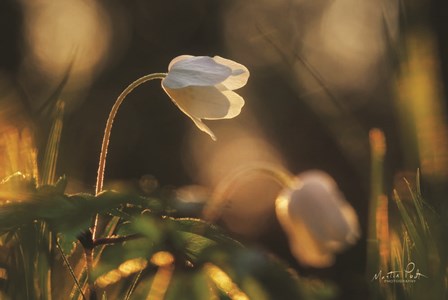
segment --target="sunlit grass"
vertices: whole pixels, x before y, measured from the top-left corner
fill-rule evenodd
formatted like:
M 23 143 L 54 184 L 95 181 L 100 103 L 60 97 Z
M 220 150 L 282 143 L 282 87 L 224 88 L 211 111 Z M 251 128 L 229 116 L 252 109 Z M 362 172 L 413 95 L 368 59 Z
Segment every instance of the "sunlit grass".
M 369 229 L 367 261 L 367 278 L 370 282 L 371 294 L 374 299 L 442 299 L 446 297 L 448 273 L 445 253 L 447 245 L 443 237 L 446 232 L 446 228 L 443 223 L 444 217 L 436 212 L 424 199 L 421 189 L 421 174 L 418 170 L 415 183 L 408 182 L 406 178 L 402 178 L 408 188 L 407 195 L 400 195 L 396 189 L 391 196 L 394 201 L 392 206 L 388 204 L 388 197 L 381 193 L 382 188 L 372 189 L 371 203 L 370 205 L 372 218 L 369 224 Z M 381 131 L 376 131 L 371 134 L 372 155 L 377 158 L 372 160 L 374 173 L 372 175 L 372 185 L 378 187 L 378 182 L 383 182 L 382 160 L 378 159 L 379 154 L 384 153 L 385 147 L 378 148 L 378 136 Z M 403 201 L 401 197 L 407 197 L 408 201 Z

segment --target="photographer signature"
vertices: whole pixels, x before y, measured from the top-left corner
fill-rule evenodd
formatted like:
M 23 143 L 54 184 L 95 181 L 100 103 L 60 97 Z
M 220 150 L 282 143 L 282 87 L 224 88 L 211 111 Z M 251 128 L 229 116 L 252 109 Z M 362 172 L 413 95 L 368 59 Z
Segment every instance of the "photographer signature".
M 404 282 L 408 281 L 413 282 L 422 278 L 428 278 L 428 276 L 424 275 L 416 266 L 414 262 L 409 262 L 404 270 L 395 270 L 384 273 L 380 270 L 379 272 L 374 275 L 371 281 L 377 280 L 381 280 L 385 282 Z

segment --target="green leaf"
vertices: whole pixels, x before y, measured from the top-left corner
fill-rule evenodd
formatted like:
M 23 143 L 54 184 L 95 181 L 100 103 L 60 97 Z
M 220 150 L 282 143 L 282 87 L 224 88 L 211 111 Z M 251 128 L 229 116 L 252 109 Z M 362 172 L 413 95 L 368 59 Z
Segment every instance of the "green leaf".
M 394 190 L 394 192 L 393 197 L 396 203 L 404 224 L 409 234 L 411 239 L 415 244 L 415 249 L 420 258 L 424 255 L 424 247 L 425 247 L 418 230 L 410 214 L 404 205 L 396 190 Z
M 200 235 L 184 232 L 186 233 L 181 233 L 181 234 L 185 241 L 185 251 L 186 249 L 188 255 L 191 259 L 195 260 L 199 257 L 203 250 L 209 247 L 216 245 L 216 242 L 215 242 Z
M 190 218 L 167 218 L 166 221 L 171 224 L 175 230 L 183 232 L 191 233 L 202 236 L 216 242 L 220 244 L 227 245 L 239 248 L 244 247 L 241 243 L 230 237 L 223 231 L 218 227 L 214 225 L 200 219 Z
M 77 240 L 77 236 L 65 234 L 61 233 L 57 235 L 57 240 L 58 238 L 59 245 L 64 254 L 68 257 L 75 251 L 78 239 Z
M 133 222 L 132 225 L 136 232 L 140 233 L 147 237 L 150 240 L 157 244 L 161 240 L 163 232 L 162 229 L 162 224 L 155 219 L 147 216 L 137 217 Z
M 55 184 L 55 192 L 58 193 L 62 194 L 64 193 L 68 183 L 67 179 L 65 175 L 64 175 L 60 177 Z

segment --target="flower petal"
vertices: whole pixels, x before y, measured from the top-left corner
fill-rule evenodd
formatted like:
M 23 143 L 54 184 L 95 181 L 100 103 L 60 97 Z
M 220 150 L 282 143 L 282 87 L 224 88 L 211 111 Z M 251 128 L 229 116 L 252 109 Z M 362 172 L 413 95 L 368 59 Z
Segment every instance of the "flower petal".
M 217 139 L 215 135 L 210 129 L 210 128 L 203 123 L 201 119 L 189 113 L 185 108 L 178 104 L 178 103 L 173 96 L 174 96 L 176 90 L 171 90 L 167 88 L 162 85 L 162 87 L 173 102 L 181 111 L 191 119 L 200 130 L 208 134 L 212 139 L 212 140 L 216 141 Z
M 168 71 L 171 70 L 172 66 L 177 63 L 184 60 L 189 59 L 195 57 L 191 55 L 181 55 L 179 56 L 178 56 L 171 60 L 171 62 L 170 62 L 168 67 Z
M 341 251 L 349 245 L 354 244 L 360 236 L 360 230 L 357 216 L 354 210 L 344 198 L 335 181 L 326 172 L 316 171 L 308 171 L 299 175 L 291 185 L 283 190 L 276 200 L 276 212 L 279 221 L 288 236 L 291 252 L 301 264 L 317 267 L 325 267 L 331 265 L 334 260 L 334 253 Z
M 243 98 L 244 97 L 242 97 L 236 93 L 230 90 L 221 91 L 221 93 L 226 97 L 230 104 L 229 108 L 226 115 L 218 119 L 229 119 L 233 118 L 237 116 L 241 113 L 242 107 L 244 106 L 245 102 Z M 211 120 L 215 118 L 208 117 L 204 117 L 204 119 L 208 119 Z
M 231 60 L 226 59 L 219 56 L 214 56 L 213 58 L 215 62 L 219 63 L 228 67 L 232 70 L 232 74 L 226 79 L 220 83 L 230 90 L 234 90 L 243 87 L 247 83 L 250 73 L 248 69 L 243 65 L 235 62 Z
M 191 57 L 185 55 L 176 58 L 170 63 L 168 75 L 162 82 L 163 86 L 173 89 L 177 89 L 190 86 L 213 86 L 222 82 L 228 78 L 232 73 L 231 68 L 216 62 L 213 58 L 205 56 Z
M 162 85 L 165 91 L 181 110 L 188 115 L 194 116 L 199 119 L 208 119 L 212 120 L 217 119 L 228 119 L 237 116 L 240 112 L 244 104 L 243 98 L 231 91 L 226 90 L 222 91 L 215 87 L 202 87 L 192 86 L 179 89 L 172 89 Z
M 276 199 L 276 214 L 280 224 L 284 230 L 288 237 L 291 252 L 297 260 L 299 262 L 304 266 L 323 267 L 328 267 L 334 263 L 334 257 L 331 251 L 329 251 L 316 242 L 306 225 L 300 220 L 292 219 L 289 213 L 289 200 L 291 196 L 287 190 Z
M 206 133 L 211 137 L 213 141 L 216 141 L 217 139 L 215 135 L 210 129 L 210 128 L 203 123 L 201 119 L 195 117 L 184 112 L 186 115 L 190 117 L 190 118 L 200 130 Z
M 332 178 L 326 173 L 319 171 L 309 171 L 301 174 L 298 177 L 301 183 L 300 187 L 295 189 L 291 193 L 291 199 L 289 205 L 289 212 L 292 219 L 301 221 L 306 225 L 317 241 L 332 251 L 339 251 L 345 248 L 356 239 L 352 237 L 358 226 L 356 214 L 353 209 L 346 201 Z

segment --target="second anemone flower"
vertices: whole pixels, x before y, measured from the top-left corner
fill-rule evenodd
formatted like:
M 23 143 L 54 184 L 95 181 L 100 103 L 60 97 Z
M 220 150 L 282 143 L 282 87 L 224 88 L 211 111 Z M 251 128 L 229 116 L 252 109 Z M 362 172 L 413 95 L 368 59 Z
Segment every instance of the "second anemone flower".
M 345 199 L 332 177 L 321 171 L 307 171 L 297 176 L 293 182 L 281 192 L 276 201 L 276 211 L 279 222 L 288 236 L 291 252 L 302 265 L 317 267 L 328 267 L 334 263 L 335 254 L 356 243 L 360 236 L 360 230 L 357 216 L 355 210 Z
M 204 124 L 202 120 L 230 119 L 239 115 L 244 104 L 244 99 L 233 91 L 242 87 L 246 84 L 249 77 L 249 71 L 245 66 L 230 60 L 217 56 L 212 57 L 204 56 L 197 56 L 183 55 L 175 58 L 169 64 L 167 76 L 162 80 L 162 87 L 179 109 L 189 117 L 199 129 L 209 134 L 212 139 L 216 140 L 214 133 Z

